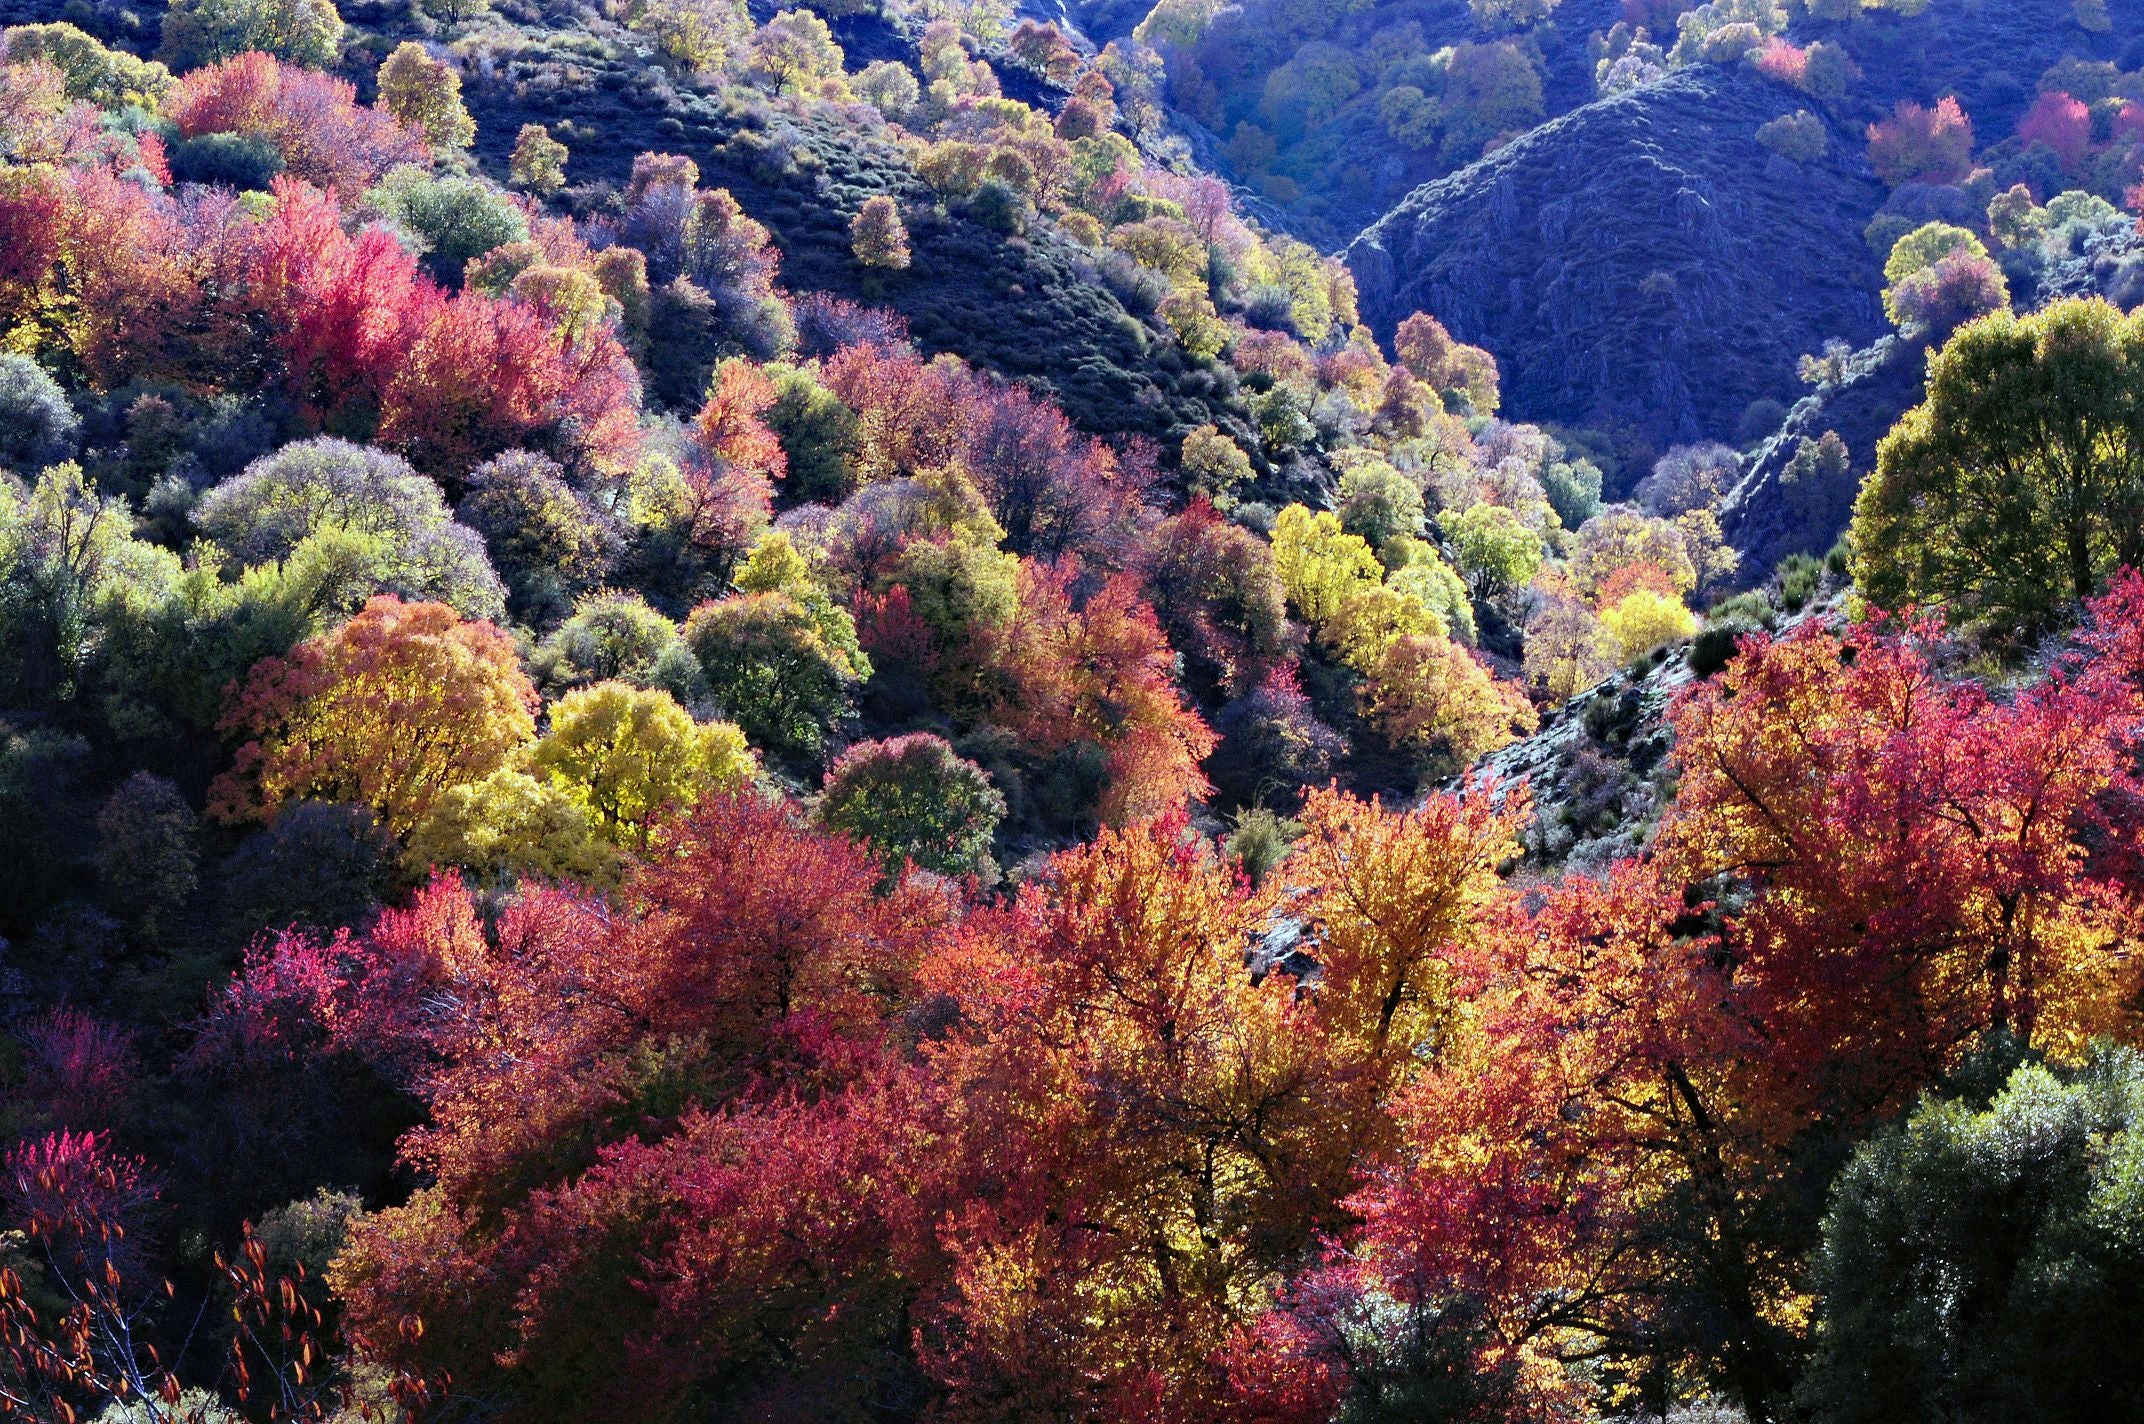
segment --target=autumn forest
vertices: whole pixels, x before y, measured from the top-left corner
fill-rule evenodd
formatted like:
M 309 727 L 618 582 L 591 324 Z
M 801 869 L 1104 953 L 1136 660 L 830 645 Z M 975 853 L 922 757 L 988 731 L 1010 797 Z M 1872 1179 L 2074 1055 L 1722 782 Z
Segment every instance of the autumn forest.
M 2141 0 L 796 0 L 0 0 L 0 1420 L 36 1424 L 2086 1424 L 2144 1415 L 2144 121 Z

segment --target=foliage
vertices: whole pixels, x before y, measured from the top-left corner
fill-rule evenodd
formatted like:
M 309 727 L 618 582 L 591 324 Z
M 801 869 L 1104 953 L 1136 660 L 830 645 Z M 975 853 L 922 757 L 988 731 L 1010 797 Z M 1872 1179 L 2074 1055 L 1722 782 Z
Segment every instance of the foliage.
M 1275 521 L 1271 538 L 1275 566 L 1291 602 L 1313 624 L 1324 624 L 1358 591 L 1381 582 L 1384 572 L 1369 544 L 1358 536 L 1344 532 L 1337 515 L 1292 504 Z
M 1441 636 L 1408 633 L 1390 642 L 1370 670 L 1365 692 L 1370 719 L 1391 742 L 1421 750 L 1440 771 L 1453 773 L 1538 726 L 1538 718 L 1520 690 L 1495 679 L 1472 651 Z
M 380 67 L 377 78 L 379 105 L 406 127 L 422 134 L 435 150 L 467 148 L 475 137 L 475 125 L 462 103 L 460 74 L 450 65 L 435 59 L 413 41 L 398 45 Z
M 1887 286 L 1884 296 L 1886 312 L 1901 327 L 1947 331 L 1969 319 L 2010 305 L 2007 281 L 1977 236 L 1969 231 L 1943 223 L 1929 223 L 1899 238 L 1885 264 Z
M 163 58 L 186 70 L 227 60 L 252 50 L 313 69 L 324 69 L 336 61 L 342 47 L 344 26 L 332 0 L 174 0 L 163 26 Z
M 1495 359 L 1484 349 L 1456 342 L 1436 317 L 1417 312 L 1400 322 L 1394 338 L 1398 359 L 1417 377 L 1467 413 L 1494 416 L 1499 404 L 1499 381 Z
M 522 616 L 562 609 L 573 596 L 601 581 L 616 556 L 620 536 L 613 523 L 594 511 L 567 483 L 555 462 L 525 451 L 514 451 L 487 462 L 470 473 L 467 492 L 456 511 L 460 521 L 481 536 L 491 563 L 506 582 L 515 611 Z
M 122 48 L 111 48 L 72 23 L 14 25 L 5 29 L 4 54 L 8 63 L 22 66 L 43 61 L 62 72 L 67 97 L 83 100 L 99 108 L 115 110 L 131 105 L 152 111 L 171 88 L 172 77 L 163 64 L 142 59 Z
M 1154 532 L 1145 583 L 1156 615 L 1173 648 L 1186 658 L 1190 674 L 1228 692 L 1242 692 L 1282 658 L 1289 641 L 1284 586 L 1272 547 L 1248 531 L 1220 520 L 1209 503 L 1196 501 L 1182 514 L 1163 522 Z
M 1984 623 L 2000 633 L 2035 632 L 2056 625 L 2074 603 L 2089 597 L 2114 568 L 2144 560 L 2138 537 L 2144 526 L 2144 453 L 2133 439 L 2144 380 L 2138 373 L 2144 326 L 2097 299 L 2071 299 L 2022 317 L 2000 312 L 1964 328 L 1931 360 L 1926 400 L 1907 414 L 1879 446 L 1877 466 L 1855 506 L 1855 579 L 1878 605 L 1943 604 L 1959 619 Z
M 448 787 L 482 779 L 533 736 L 534 691 L 521 671 L 511 641 L 488 623 L 465 623 L 443 603 L 405 603 L 391 595 L 378 595 L 344 626 L 301 644 L 286 657 L 265 659 L 248 674 L 218 728 L 240 742 L 233 768 L 218 778 L 209 798 L 209 813 L 225 821 L 266 820 L 283 804 L 301 798 L 349 801 L 372 807 L 392 834 L 405 834 Z
M 687 811 L 706 795 L 735 792 L 747 785 L 757 769 L 740 730 L 727 722 L 695 723 L 666 691 L 635 688 L 616 681 L 571 691 L 547 710 L 549 726 L 527 755 L 529 771 L 548 780 L 587 816 L 597 834 L 623 848 L 645 852 L 663 814 Z
M 191 141 L 219 133 L 268 144 L 277 152 L 285 172 L 351 200 L 395 163 L 415 160 L 423 154 L 422 139 L 386 113 L 358 105 L 352 85 L 250 48 L 245 52 L 185 74 L 164 100 L 164 112 L 176 126 L 180 139 Z
M 434 867 L 457 867 L 490 881 L 525 875 L 605 887 L 617 879 L 619 857 L 611 840 L 597 834 L 579 799 L 555 783 L 503 766 L 479 780 L 446 788 L 406 836 L 403 863 L 411 872 L 427 872 Z
M 414 234 L 445 279 L 456 282 L 469 262 L 507 244 L 528 240 L 527 218 L 503 195 L 476 180 L 433 176 L 412 165 L 402 165 L 390 171 L 367 195 L 367 203 Z M 416 119 L 454 132 L 454 123 L 419 103 L 410 122 L 437 143 L 444 142 Z M 411 77 L 413 83 L 421 82 L 425 74 L 421 71 Z M 417 62 L 430 63 L 418 51 Z
M 829 768 L 815 814 L 824 825 L 864 841 L 882 856 L 889 874 L 897 873 L 904 861 L 944 875 L 991 874 L 990 847 L 996 827 L 1006 812 L 1006 803 L 980 766 L 957 755 L 943 739 L 923 732 L 884 740 L 859 742 L 847 749 Z

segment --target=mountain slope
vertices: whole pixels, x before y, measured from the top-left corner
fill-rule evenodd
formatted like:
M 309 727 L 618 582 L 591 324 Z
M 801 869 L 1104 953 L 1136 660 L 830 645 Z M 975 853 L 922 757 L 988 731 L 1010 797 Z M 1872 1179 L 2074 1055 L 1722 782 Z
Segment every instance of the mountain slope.
M 1806 107 L 1803 97 L 1745 70 L 1707 67 L 1591 104 L 1418 191 L 1356 239 L 1347 252 L 1367 317 L 1382 336 L 1413 310 L 1432 311 L 1461 339 L 1490 348 L 1503 367 L 1505 407 L 1516 418 L 1605 428 L 1655 444 L 1732 436 L 1750 403 L 1792 388 L 1796 357 L 1837 336 L 1862 345 L 1883 330 L 1879 272 L 1859 233 L 1884 196 L 1852 135 L 1834 123 L 1827 157 L 1799 167 L 1758 144 L 1755 131 L 1775 117 Z

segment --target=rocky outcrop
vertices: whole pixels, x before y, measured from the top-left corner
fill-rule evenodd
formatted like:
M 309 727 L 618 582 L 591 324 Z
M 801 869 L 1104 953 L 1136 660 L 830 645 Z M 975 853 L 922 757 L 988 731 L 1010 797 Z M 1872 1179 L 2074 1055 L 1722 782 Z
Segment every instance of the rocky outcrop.
M 1794 392 L 1796 359 L 1836 336 L 1864 345 L 1883 330 L 1879 271 L 1859 234 L 1884 197 L 1855 134 L 1834 126 L 1828 157 L 1800 166 L 1769 152 L 1754 137 L 1762 123 L 1808 105 L 1805 97 L 1741 68 L 1704 68 L 1584 106 L 1449 177 L 1423 186 L 1348 248 L 1366 316 L 1382 337 L 1413 310 L 1432 311 L 1461 339 L 1490 348 L 1502 367 L 1505 409 L 1514 418 L 1605 428 L 1658 444 L 1733 436 L 1751 402 Z
M 1876 445 L 1904 412 L 1921 398 L 1926 368 L 1927 343 L 1893 335 L 1853 355 L 1843 380 L 1806 396 L 1794 405 L 1779 430 L 1746 462 L 1741 478 L 1723 500 L 1718 514 L 1726 540 L 1741 553 L 1744 581 L 1759 581 L 1780 560 L 1799 551 L 1823 555 L 1847 527 L 1862 477 L 1874 464 Z M 1787 482 L 1783 479 L 1804 438 L 1818 439 L 1835 431 L 1846 445 L 1851 465 L 1843 475 L 1820 481 Z

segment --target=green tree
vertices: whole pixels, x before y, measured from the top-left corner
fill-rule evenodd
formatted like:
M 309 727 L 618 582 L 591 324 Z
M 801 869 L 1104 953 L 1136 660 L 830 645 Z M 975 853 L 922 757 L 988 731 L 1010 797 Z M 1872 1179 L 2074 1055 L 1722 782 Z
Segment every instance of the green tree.
M 1527 585 L 1539 569 L 1546 555 L 1540 536 L 1527 528 L 1514 511 L 1501 505 L 1481 503 L 1462 511 L 1445 511 L 1437 521 L 1451 547 L 1456 564 L 1469 581 L 1477 596 L 1487 598 Z
M 1358 463 L 1344 472 L 1339 482 L 1340 520 L 1345 531 L 1359 536 L 1382 553 L 1393 539 L 1421 535 L 1424 525 L 1424 500 L 1419 484 L 1386 462 L 1374 460 Z
M 252 49 L 310 68 L 323 69 L 333 64 L 340 54 L 345 26 L 332 0 L 173 0 L 163 23 L 161 57 L 183 69 L 219 62 Z
M 950 875 L 989 874 L 991 839 L 1007 805 L 981 767 L 958 756 L 943 739 L 925 732 L 885 740 L 861 742 L 845 751 L 830 769 L 816 814 L 823 823 L 866 842 L 883 857 L 889 875 L 907 858 L 922 868 Z
M 2055 625 L 2115 567 L 2144 562 L 2144 312 L 2128 316 L 2099 298 L 2064 299 L 2025 317 L 2001 311 L 1965 326 L 1931 359 L 1925 398 L 1879 444 L 1876 470 L 1864 483 L 1854 512 L 1855 577 L 1868 596 L 1880 605 L 1941 604 L 1963 619 L 2031 633 Z
M 2144 1061 L 2127 1049 L 2103 1051 L 2077 1072 L 2019 1066 L 1983 1108 L 1967 1097 L 1924 1101 L 1904 1126 L 1882 1133 L 1858 1151 L 1835 1185 L 1815 1265 L 1822 1294 L 1815 1356 L 1796 1394 L 1808 1417 L 1830 1424 L 1993 1424 L 2010 1420 L 2133 1421 L 2140 1417 L 2134 1362 L 2135 1341 L 2144 1323 L 2144 1153 Z
M 847 719 L 852 692 L 870 674 L 870 663 L 857 644 L 850 616 L 836 606 L 816 611 L 787 590 L 736 595 L 699 606 L 686 621 L 682 636 L 700 661 L 711 694 L 754 744 L 777 756 L 805 761 L 816 757 L 831 732 Z

